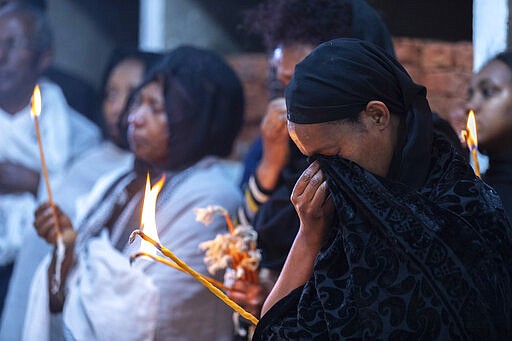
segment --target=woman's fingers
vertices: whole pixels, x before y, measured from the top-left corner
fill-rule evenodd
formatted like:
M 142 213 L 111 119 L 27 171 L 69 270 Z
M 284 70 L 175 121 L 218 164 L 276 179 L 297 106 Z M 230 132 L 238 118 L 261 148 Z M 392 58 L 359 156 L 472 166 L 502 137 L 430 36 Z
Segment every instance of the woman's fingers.
M 311 201 L 311 206 L 315 208 L 316 209 L 321 209 L 325 208 L 325 205 L 330 193 L 329 190 L 328 185 L 326 180 L 323 180 L 319 186 L 317 188 Z
M 309 185 L 311 181 L 314 177 L 316 173 L 321 169 L 317 161 L 315 161 L 303 172 L 296 183 L 292 192 L 291 198 L 294 203 L 299 197 L 304 195 L 304 192 Z
M 313 201 L 319 190 L 325 179 L 324 178 L 323 174 L 319 168 L 316 173 L 312 176 L 308 184 L 301 195 L 303 203 L 305 201 L 310 203 L 311 206 L 313 203 Z

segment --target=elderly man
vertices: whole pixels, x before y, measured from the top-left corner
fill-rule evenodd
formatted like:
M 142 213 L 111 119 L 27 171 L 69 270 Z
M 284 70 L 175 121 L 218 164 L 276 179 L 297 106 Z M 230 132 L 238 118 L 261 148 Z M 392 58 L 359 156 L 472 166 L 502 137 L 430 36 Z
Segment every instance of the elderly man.
M 51 180 L 57 179 L 73 158 L 98 142 L 100 135 L 94 125 L 71 109 L 66 102 L 61 90 L 55 84 L 39 79 L 52 62 L 52 42 L 51 33 L 47 19 L 39 10 L 20 4 L 11 4 L 0 9 L 0 128 L 3 132 L 0 136 L 0 309 L 1 309 L 17 252 L 20 246 L 24 232 L 32 223 L 32 214 L 38 192 L 44 193 L 44 189 L 40 188 L 40 161 L 34 125 L 30 116 L 30 101 L 35 84 L 40 83 L 42 96 L 41 129 L 47 164 Z
M 263 314 L 254 336 L 254 340 L 399 339 L 504 339 L 511 333 L 512 299 L 510 226 L 497 193 L 480 180 L 444 136 L 432 129 L 432 116 L 426 98 L 425 88 L 414 83 L 400 64 L 381 50 L 371 44 L 353 39 L 337 39 L 320 45 L 296 67 L 286 93 L 289 134 L 302 153 L 314 160 L 297 181 L 291 199 L 300 218 L 300 228 L 279 278 L 263 307 Z

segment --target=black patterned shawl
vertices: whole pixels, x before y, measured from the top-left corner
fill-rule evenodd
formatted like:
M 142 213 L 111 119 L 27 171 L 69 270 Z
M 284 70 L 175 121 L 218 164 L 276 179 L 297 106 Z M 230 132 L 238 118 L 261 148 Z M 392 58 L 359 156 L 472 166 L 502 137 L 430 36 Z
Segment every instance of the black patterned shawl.
M 511 334 L 512 309 L 510 228 L 497 193 L 476 177 L 464 161 L 443 138 L 437 136 L 434 141 L 426 184 L 416 191 L 405 185 L 375 176 L 354 163 L 340 158 L 322 157 L 318 159 L 327 178 L 336 207 L 337 215 L 328 240 L 315 261 L 313 274 L 308 282 L 277 303 L 261 320 L 255 335 L 255 340 L 402 339 L 502 339 Z

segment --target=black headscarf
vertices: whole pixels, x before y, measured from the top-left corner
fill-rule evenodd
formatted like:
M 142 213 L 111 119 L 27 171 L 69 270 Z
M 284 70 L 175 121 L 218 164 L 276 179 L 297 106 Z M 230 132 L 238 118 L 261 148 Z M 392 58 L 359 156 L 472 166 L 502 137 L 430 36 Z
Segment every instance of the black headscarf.
M 299 124 L 308 124 L 356 118 L 359 113 L 365 109 L 368 102 L 375 100 L 382 101 L 389 109 L 391 113 L 400 116 L 404 124 L 404 129 L 392 162 L 389 177 L 415 188 L 419 188 L 425 180 L 428 170 L 428 163 L 432 142 L 432 114 L 428 105 L 425 88 L 414 83 L 403 67 L 395 59 L 373 44 L 355 39 L 343 38 L 330 41 L 319 45 L 312 53 L 296 66 L 294 75 L 286 90 L 286 100 L 289 120 Z
M 164 87 L 165 108 L 168 116 L 169 134 L 169 160 L 167 166 L 168 170 L 175 171 L 181 170 L 193 164 L 208 155 L 225 157 L 230 154 L 235 139 L 243 123 L 244 101 L 242 85 L 236 74 L 221 57 L 210 51 L 190 46 L 182 46 L 168 53 L 148 74 L 141 88 L 157 79 L 163 79 Z
M 382 48 L 391 55 L 395 56 L 390 34 L 384 22 L 377 12 L 364 0 L 352 0 L 352 37 L 355 38 L 370 42 Z
M 511 229 L 496 192 L 475 176 L 474 172 L 442 134 L 422 134 L 416 120 L 429 122 L 431 117 L 422 88 L 415 85 L 391 58 L 365 43 L 352 40 L 336 40 L 320 46 L 295 69 L 295 75 L 287 94 L 290 119 L 304 124 L 351 118 L 370 100 L 381 100 L 405 120 L 405 139 L 400 152 L 403 157 L 397 164 L 401 172 L 405 163 L 412 171 L 418 155 L 425 158 L 427 172 L 419 188 L 412 186 L 409 178 L 400 173 L 399 182 L 376 176 L 358 165 L 339 156 L 316 156 L 327 181 L 335 212 L 331 226 L 326 234 L 325 243 L 314 261 L 312 275 L 304 285 L 294 290 L 274 305 L 258 323 L 253 340 L 321 340 L 362 339 L 418 340 L 471 339 L 499 340 L 508 338 L 512 329 L 512 304 Z M 428 140 L 430 149 L 422 154 L 406 154 L 404 150 L 417 141 L 423 147 Z

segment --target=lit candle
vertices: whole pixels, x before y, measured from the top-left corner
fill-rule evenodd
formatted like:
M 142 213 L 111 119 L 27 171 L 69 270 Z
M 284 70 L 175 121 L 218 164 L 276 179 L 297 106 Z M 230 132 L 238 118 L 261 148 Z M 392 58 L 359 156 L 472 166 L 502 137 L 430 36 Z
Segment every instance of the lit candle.
M 31 107 L 31 115 L 34 121 L 39 150 L 40 157 L 43 176 L 45 183 L 48 195 L 48 199 L 51 205 L 53 205 L 53 199 L 45 160 L 39 123 L 39 118 L 41 110 L 41 96 L 40 89 L 38 85 L 36 85 L 33 93 Z
M 32 96 L 31 105 L 31 116 L 34 121 L 40 157 L 43 176 L 47 191 L 48 199 L 50 205 L 57 225 L 57 245 L 55 274 L 52 278 L 51 289 L 52 294 L 57 294 L 60 288 L 61 280 L 61 270 L 62 262 L 64 257 L 65 249 L 60 231 L 59 222 L 55 209 L 50 185 L 48 173 L 45 160 L 40 130 L 39 121 L 42 106 L 40 89 L 38 85 L 36 85 Z
M 473 110 L 470 110 L 468 115 L 467 124 L 467 129 L 461 131 L 461 135 L 464 142 L 465 141 L 470 152 L 472 157 L 475 174 L 480 178 L 480 172 L 477 152 L 478 148 L 478 143 L 476 122 L 474 112 Z
M 130 263 L 133 263 L 138 257 L 150 258 L 156 261 L 165 265 L 173 268 L 182 272 L 187 273 L 183 269 L 176 264 L 160 256 L 156 255 L 152 253 L 143 252 L 139 252 L 130 256 Z M 207 276 L 201 275 L 204 279 L 214 285 L 218 288 L 227 291 L 235 291 L 242 292 L 237 289 L 225 286 L 224 284 L 212 278 Z M 144 239 L 142 241 L 148 243 Z
M 195 271 L 168 249 L 158 242 L 155 241 L 146 235 L 140 230 L 134 230 L 130 236 L 130 242 L 134 241 L 136 235 L 138 235 L 144 240 L 150 243 L 164 255 L 170 259 L 185 272 L 189 274 L 202 284 L 211 292 L 220 299 L 227 305 L 237 312 L 243 317 L 250 321 L 255 325 L 259 322 L 254 316 L 246 311 L 240 306 L 233 301 L 225 294 L 220 290 L 205 279 L 204 276 Z
M 143 203 L 141 217 L 141 228 L 144 232 L 147 235 L 151 238 L 159 242 L 159 241 L 156 223 L 156 203 L 159 193 L 165 182 L 165 175 L 161 177 L 159 181 L 155 185 L 151 187 L 150 177 L 148 172 Z M 151 244 L 146 241 L 142 240 L 139 251 L 143 253 L 147 253 L 156 255 L 156 250 Z
M 133 231 L 130 237 L 130 243 L 134 242 L 136 234 L 142 238 L 140 252 L 130 258 L 132 261 L 138 257 L 149 257 L 174 268 L 178 268 L 182 271 L 188 273 L 202 284 L 216 296 L 242 316 L 256 325 L 258 321 L 255 317 L 246 311 L 215 286 L 220 283 L 215 283 L 205 276 L 195 271 L 168 249 L 161 244 L 159 240 L 155 217 L 156 215 L 156 203 L 158 195 L 165 181 L 165 177 L 163 177 L 151 188 L 149 175 L 148 173 L 141 216 L 141 229 Z M 162 254 L 172 260 L 172 262 L 162 261 L 161 257 L 154 257 L 156 250 L 160 251 Z M 221 288 L 226 288 L 221 284 Z

